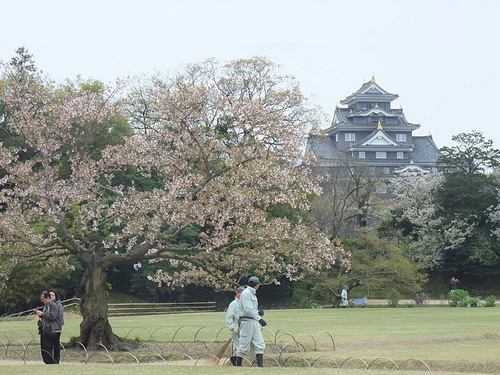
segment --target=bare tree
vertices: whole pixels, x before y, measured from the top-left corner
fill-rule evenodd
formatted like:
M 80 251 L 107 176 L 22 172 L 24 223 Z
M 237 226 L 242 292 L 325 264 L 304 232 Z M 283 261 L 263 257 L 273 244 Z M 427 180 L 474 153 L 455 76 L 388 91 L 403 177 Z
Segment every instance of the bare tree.
M 382 202 L 376 192 L 378 187 L 386 184 L 369 167 L 354 160 L 345 154 L 334 167 L 323 167 L 315 172 L 321 173 L 323 192 L 320 198 L 314 202 L 312 209 L 312 215 L 316 220 L 316 224 L 332 238 L 354 238 L 358 236 L 360 231 L 367 230 L 370 225 L 376 218 Z

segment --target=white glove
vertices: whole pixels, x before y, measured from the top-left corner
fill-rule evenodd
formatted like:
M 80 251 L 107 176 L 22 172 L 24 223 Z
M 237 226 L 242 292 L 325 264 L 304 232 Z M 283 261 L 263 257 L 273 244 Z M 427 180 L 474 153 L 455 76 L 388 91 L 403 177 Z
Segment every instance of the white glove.
M 234 328 L 232 331 L 233 334 L 236 335 L 238 334 L 238 329 Z

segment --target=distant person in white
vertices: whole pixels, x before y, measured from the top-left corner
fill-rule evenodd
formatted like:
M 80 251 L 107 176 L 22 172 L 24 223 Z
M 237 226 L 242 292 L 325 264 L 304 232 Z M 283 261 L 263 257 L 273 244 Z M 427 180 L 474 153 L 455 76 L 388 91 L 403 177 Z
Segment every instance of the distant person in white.
M 349 289 L 348 286 L 344 286 L 341 293 L 342 307 L 344 308 L 348 306 L 348 301 L 347 290 Z

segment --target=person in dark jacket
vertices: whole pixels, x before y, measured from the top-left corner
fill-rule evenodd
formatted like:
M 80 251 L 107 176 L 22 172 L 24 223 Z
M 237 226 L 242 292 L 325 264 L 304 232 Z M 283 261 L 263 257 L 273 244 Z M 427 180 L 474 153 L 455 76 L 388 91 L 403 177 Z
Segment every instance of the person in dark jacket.
M 62 331 L 62 325 L 64 325 L 64 309 L 61 301 L 58 294 L 55 290 L 51 289 L 49 292 L 52 301 L 57 307 L 60 320 L 61 324 L 61 330 L 53 330 L 52 335 L 53 335 L 53 339 L 54 359 L 57 365 L 59 363 L 60 357 L 60 338 Z
M 458 286 L 459 280 L 457 278 L 453 277 L 452 276 L 449 282 L 449 290 L 450 292 L 456 290 Z
M 41 300 L 44 305 L 42 310 L 35 309 L 34 312 L 40 319 L 39 326 L 39 332 L 41 337 L 40 341 L 41 345 L 41 352 L 42 358 L 45 364 L 55 364 L 54 341 L 53 332 L 59 331 L 59 336 L 62 329 L 61 320 L 61 316 L 59 315 L 57 306 L 52 302 L 48 290 L 41 293 Z

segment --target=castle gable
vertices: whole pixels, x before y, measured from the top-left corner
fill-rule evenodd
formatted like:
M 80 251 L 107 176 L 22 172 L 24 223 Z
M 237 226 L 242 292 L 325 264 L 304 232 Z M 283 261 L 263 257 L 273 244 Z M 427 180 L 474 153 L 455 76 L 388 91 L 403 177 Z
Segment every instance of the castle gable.
M 357 93 L 357 94 L 361 94 L 380 95 L 384 95 L 389 94 L 374 82 L 370 82 L 370 83 L 367 87 L 363 89 L 363 86 Z
M 424 168 L 412 163 L 411 163 L 399 168 L 394 170 L 394 174 L 404 176 L 419 175 L 431 173 L 428 169 Z
M 362 146 L 399 146 L 399 144 L 391 139 L 383 130 L 377 130 L 374 134 L 370 135 L 367 140 L 361 143 Z

